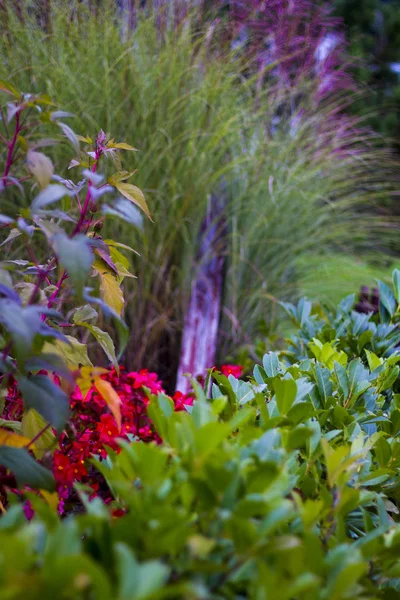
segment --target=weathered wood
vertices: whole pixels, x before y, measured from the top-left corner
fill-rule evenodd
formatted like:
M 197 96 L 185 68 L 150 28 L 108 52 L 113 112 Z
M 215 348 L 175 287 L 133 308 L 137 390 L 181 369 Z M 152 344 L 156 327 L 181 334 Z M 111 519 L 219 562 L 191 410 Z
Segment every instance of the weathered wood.
M 193 376 L 204 376 L 207 369 L 213 366 L 215 361 L 223 286 L 223 278 L 226 250 L 226 220 L 223 213 L 224 202 L 213 195 L 210 200 L 207 213 L 201 228 L 199 240 L 199 249 L 197 253 L 195 271 L 191 286 L 191 293 L 185 317 L 181 346 L 180 362 L 177 376 L 176 389 L 186 394 L 190 389 L 190 383 L 185 374 Z

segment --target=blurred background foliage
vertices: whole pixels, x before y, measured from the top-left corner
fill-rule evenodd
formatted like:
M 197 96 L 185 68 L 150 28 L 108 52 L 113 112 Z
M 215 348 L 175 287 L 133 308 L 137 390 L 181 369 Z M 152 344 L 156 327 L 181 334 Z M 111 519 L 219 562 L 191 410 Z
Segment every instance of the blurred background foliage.
M 104 233 L 140 249 L 140 256 L 131 258 L 132 268 L 138 279 L 125 285 L 128 298 L 125 316 L 132 332 L 125 360 L 129 368 L 151 367 L 172 387 L 178 362 L 184 315 L 193 279 L 200 265 L 195 257 L 204 214 L 213 209 L 212 193 L 222 198 L 229 233 L 221 246 L 226 262 L 219 345 L 219 357 L 234 356 L 243 344 L 252 345 L 259 337 L 274 333 L 279 317 L 276 300 L 294 300 L 304 294 L 331 302 L 389 272 L 398 251 L 398 224 L 395 216 L 398 179 L 398 159 L 366 125 L 363 113 L 359 119 L 360 94 L 349 72 L 342 31 L 329 12 L 308 1 L 192 3 L 159 0 L 149 3 L 80 1 L 4 2 L 0 4 L 3 32 L 0 42 L 0 76 L 25 90 L 48 93 L 64 111 L 72 111 L 71 126 L 80 135 L 94 135 L 101 128 L 138 148 L 130 169 L 138 169 L 135 182 L 145 193 L 155 223 L 145 222 L 134 231 L 121 224 Z M 67 146 L 61 143 L 46 150 L 57 164 L 69 164 Z M 10 190 L 5 202 L 17 202 Z M 356 39 L 357 31 L 349 25 L 348 31 Z M 370 112 L 366 94 L 363 111 Z
M 353 106 L 353 111 L 365 116 L 374 129 L 391 138 L 399 150 L 400 144 L 400 3 L 396 0 L 335 0 L 335 13 L 343 19 L 348 47 L 348 52 L 355 60 L 353 70 L 354 77 L 365 93 Z

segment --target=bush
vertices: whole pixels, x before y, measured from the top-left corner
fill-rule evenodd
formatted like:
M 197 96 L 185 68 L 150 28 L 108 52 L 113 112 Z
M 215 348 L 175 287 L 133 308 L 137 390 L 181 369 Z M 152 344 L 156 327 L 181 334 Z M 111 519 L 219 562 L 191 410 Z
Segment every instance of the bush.
M 348 598 L 396 598 L 400 590 L 399 461 L 400 407 L 396 392 L 400 355 L 391 344 L 379 345 L 379 338 L 361 328 L 355 333 L 347 318 L 338 339 L 347 336 L 347 342 L 326 341 L 327 330 L 314 323 L 313 341 L 304 341 L 303 356 L 266 354 L 248 382 L 214 372 L 210 399 L 194 381 L 195 403 L 185 411 L 175 412 L 172 401 L 164 395 L 152 395 L 148 413 L 163 443 L 121 442 L 119 454 L 110 448 L 107 461 L 95 462 L 112 490 L 120 511 L 111 513 L 99 498 L 90 502 L 84 489 L 77 487 L 87 512 L 59 521 L 49 506 L 32 494 L 31 501 L 37 515 L 27 524 L 21 506 L 14 505 L 0 520 L 1 591 L 11 598 L 27 597 L 107 598 L 273 598 L 277 600 L 338 600 Z M 381 287 L 381 329 L 392 327 L 387 321 L 397 314 L 399 272 L 394 272 L 395 292 Z M 304 302 L 295 309 L 287 307 L 303 332 L 307 320 L 312 327 L 311 307 Z M 338 319 L 350 310 L 349 298 L 337 310 Z M 365 339 L 374 346 L 378 352 L 365 351 Z M 370 315 L 363 315 L 364 322 L 371 322 Z
M 127 297 L 126 318 L 131 330 L 126 359 L 128 369 L 140 370 L 144 365 L 172 383 L 179 354 L 180 337 L 196 261 L 198 235 L 204 215 L 211 210 L 210 195 L 224 196 L 229 233 L 223 253 L 227 259 L 219 353 L 222 360 L 241 343 L 254 338 L 262 318 L 271 324 L 271 296 L 291 300 L 299 295 L 299 257 L 307 252 L 313 256 L 340 253 L 361 255 L 383 229 L 377 210 L 393 185 L 392 163 L 386 153 L 375 149 L 374 140 L 353 126 L 338 125 L 332 114 L 339 115 L 348 99 L 328 97 L 314 107 L 314 82 L 301 80 L 294 89 L 276 88 L 274 78 L 267 79 L 263 88 L 257 88 L 257 63 L 219 43 L 219 37 L 203 22 L 193 35 L 190 19 L 161 38 L 157 25 L 157 13 L 148 6 L 131 36 L 121 39 L 119 14 L 106 2 L 96 17 L 90 9 L 94 3 L 53 4 L 51 33 L 44 35 L 33 16 L 27 13 L 23 24 L 14 13 L 9 15 L 9 36 L 0 40 L 1 72 L 22 89 L 47 92 L 65 109 L 77 115 L 67 122 L 84 135 L 103 129 L 121 140 L 131 131 L 140 151 L 136 155 L 136 182 L 148 198 L 155 224 L 145 222 L 142 229 L 128 232 L 140 250 L 140 257 L 132 254 L 130 261 L 138 283 L 124 282 Z M 104 225 L 112 239 L 127 238 L 124 224 Z M 62 148 L 54 149 L 54 160 L 67 165 L 71 156 Z M 392 244 L 390 228 L 385 226 L 378 248 Z M 314 273 L 314 265 L 301 268 L 301 275 Z M 315 277 L 321 289 L 326 280 Z M 264 72 L 272 71 L 273 64 L 267 63 Z

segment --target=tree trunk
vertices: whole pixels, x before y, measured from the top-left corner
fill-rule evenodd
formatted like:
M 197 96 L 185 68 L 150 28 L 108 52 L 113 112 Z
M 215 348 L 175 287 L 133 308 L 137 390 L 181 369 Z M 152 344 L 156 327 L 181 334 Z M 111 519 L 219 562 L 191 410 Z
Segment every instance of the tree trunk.
M 191 288 L 191 294 L 186 313 L 182 338 L 180 362 L 177 377 L 176 389 L 186 394 L 191 388 L 189 380 L 185 375 L 189 374 L 194 377 L 205 375 L 208 368 L 214 367 L 217 345 L 217 338 L 223 287 L 223 277 L 226 249 L 225 245 L 227 228 L 225 218 L 223 214 L 224 201 L 212 195 L 209 203 L 208 210 L 200 231 L 199 248 L 196 258 L 196 269 Z

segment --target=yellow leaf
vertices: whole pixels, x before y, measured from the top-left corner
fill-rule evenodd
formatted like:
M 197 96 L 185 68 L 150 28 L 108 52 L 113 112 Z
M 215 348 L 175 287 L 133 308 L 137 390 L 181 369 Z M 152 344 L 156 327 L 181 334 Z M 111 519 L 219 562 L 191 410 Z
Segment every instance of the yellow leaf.
M 109 247 L 115 247 L 122 248 L 126 250 L 134 253 L 139 256 L 141 255 L 137 252 L 137 251 L 132 248 L 131 247 L 119 242 L 114 241 L 114 240 L 105 239 L 103 240 Z
M 119 171 L 110 176 L 107 181 L 112 185 L 116 185 L 116 183 L 127 180 L 128 179 L 135 174 L 137 170 L 136 170 L 132 172 L 124 171 Z
M 24 435 L 29 440 L 33 439 L 39 432 L 43 430 L 46 425 L 46 422 L 40 414 L 35 409 L 30 409 L 24 413 L 21 424 L 21 430 Z M 57 446 L 56 438 L 50 426 L 36 441 L 33 448 L 34 453 L 37 458 L 42 458 L 46 451 Z
M 84 143 L 91 144 L 93 143 L 91 138 L 89 137 L 85 137 L 80 135 L 76 135 L 77 139 L 82 142 Z
M 47 187 L 51 180 L 52 176 L 54 172 L 54 167 L 52 162 L 47 156 L 42 153 L 31 150 L 28 150 L 27 155 L 27 166 L 29 170 L 34 176 L 42 189 Z
M 19 448 L 25 447 L 30 443 L 31 439 L 13 432 L 9 430 L 4 428 L 0 428 L 0 445 L 4 445 Z
M 58 507 L 59 499 L 57 492 L 49 492 L 45 490 L 40 490 L 40 492 L 43 497 L 47 503 L 54 512 L 57 512 Z
M 97 272 L 100 278 L 100 290 L 101 296 L 105 303 L 113 309 L 118 315 L 122 314 L 124 303 L 124 299 L 123 294 L 116 276 L 114 274 L 102 260 L 95 258 L 93 265 L 94 270 Z
M 120 409 L 121 401 L 117 393 L 113 388 L 110 383 L 106 381 L 96 377 L 95 382 L 95 386 L 97 390 L 105 400 L 116 420 L 119 432 L 121 429 L 121 413 Z
M 137 149 L 130 145 L 124 142 L 118 143 L 116 143 L 112 140 L 110 140 L 107 145 L 108 148 L 112 148 L 119 149 L 134 151 L 138 151 Z
M 131 184 L 118 182 L 114 185 L 122 195 L 142 209 L 143 211 L 148 217 L 152 221 L 151 216 L 143 193 L 138 187 Z
M 87 394 L 97 379 L 99 379 L 102 374 L 107 374 L 109 370 L 98 367 L 81 367 L 79 370 L 79 374 L 76 380 L 76 382 L 80 389 L 82 394 L 83 398 L 85 398 Z
M 53 343 L 45 342 L 42 351 L 46 353 L 51 353 L 59 355 L 64 361 L 68 368 L 75 368 L 81 365 L 86 366 L 92 366 L 92 364 L 88 357 L 86 345 L 79 342 L 72 336 L 67 335 L 66 337 L 69 343 L 57 339 Z

